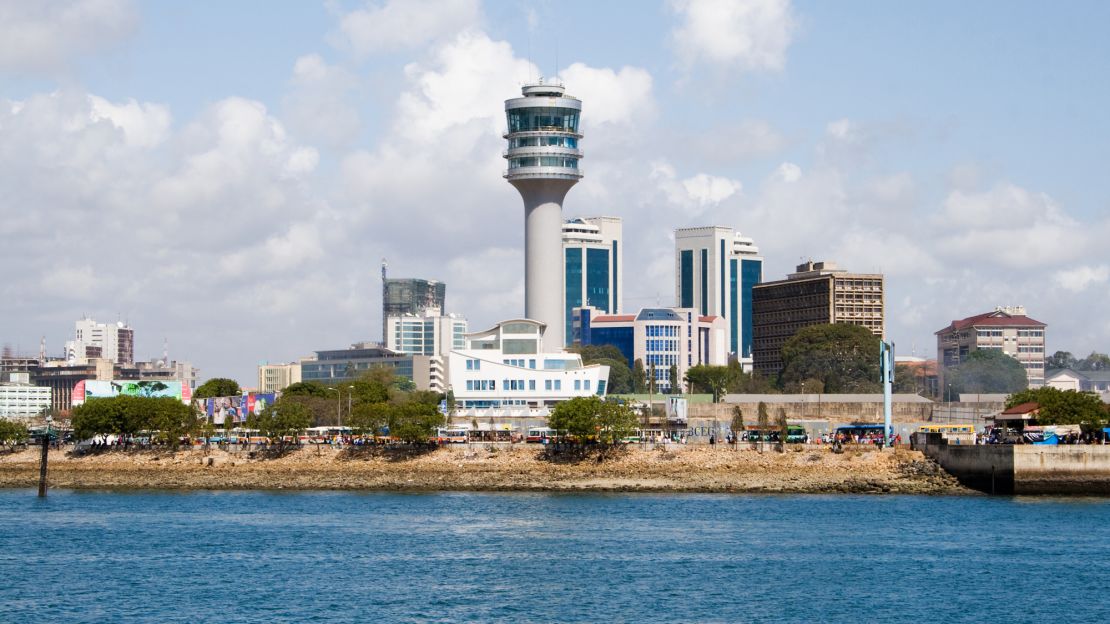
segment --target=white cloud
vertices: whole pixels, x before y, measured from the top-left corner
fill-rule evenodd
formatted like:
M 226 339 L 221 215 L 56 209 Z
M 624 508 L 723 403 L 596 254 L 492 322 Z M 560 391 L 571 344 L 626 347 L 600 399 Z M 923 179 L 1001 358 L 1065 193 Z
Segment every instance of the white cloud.
M 561 72 L 561 77 L 567 86 L 568 93 L 583 100 L 584 104 L 582 124 L 586 130 L 596 125 L 610 124 L 624 126 L 644 124 L 655 116 L 656 108 L 652 90 L 653 82 L 651 74 L 642 68 L 625 66 L 618 71 L 608 68 L 594 68 L 581 63 L 574 63 Z
M 283 118 L 288 124 L 292 133 L 302 140 L 338 147 L 346 146 L 357 139 L 362 127 L 362 122 L 357 108 L 352 100 L 358 89 L 358 80 L 352 73 L 341 67 L 328 64 L 318 53 L 299 57 L 294 64 L 290 93 L 283 99 Z
M 1097 266 L 1081 266 L 1070 269 L 1065 269 L 1055 272 L 1054 277 L 1057 283 L 1066 290 L 1077 293 L 1087 290 L 1090 286 L 1107 282 L 1110 278 L 1110 266 L 1104 265 Z
M 378 51 L 420 47 L 429 42 L 478 25 L 481 18 L 478 0 L 388 0 L 383 4 L 369 1 L 364 8 L 353 11 L 343 16 L 340 21 L 340 45 L 350 48 L 357 56 L 365 56 Z
M 0 71 L 31 72 L 39 71 L 52 72 L 63 70 L 78 58 L 113 45 L 132 33 L 139 20 L 130 0 L 14 0 L 0 3 Z
M 98 291 L 100 281 L 95 274 L 93 268 L 87 265 L 81 266 L 58 266 L 48 269 L 42 276 L 42 293 L 68 299 L 86 299 Z
M 743 185 L 738 181 L 703 173 L 699 173 L 692 177 L 683 180 L 682 185 L 689 197 L 701 207 L 717 204 L 739 192 Z
M 132 98 L 123 104 L 114 104 L 99 96 L 88 96 L 91 105 L 90 118 L 94 121 L 107 120 L 124 133 L 126 145 L 147 148 L 160 144 L 166 137 L 170 129 L 171 117 L 168 107 L 149 103 L 140 103 Z
M 801 179 L 802 175 L 802 169 L 797 165 L 790 162 L 783 162 L 778 168 L 776 173 L 781 180 L 786 183 L 794 183 Z
M 672 41 L 680 60 L 687 66 L 700 62 L 723 66 L 732 66 L 747 70 L 781 70 L 785 65 L 786 53 L 796 29 L 796 22 L 789 0 L 672 0 L 671 8 L 682 17 L 682 23 L 671 32 Z

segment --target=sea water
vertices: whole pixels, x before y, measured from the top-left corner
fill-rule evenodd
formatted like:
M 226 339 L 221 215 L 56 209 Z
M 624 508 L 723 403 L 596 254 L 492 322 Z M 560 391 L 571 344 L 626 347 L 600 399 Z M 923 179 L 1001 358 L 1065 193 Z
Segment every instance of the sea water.
M 985 622 L 1110 622 L 1110 500 L 997 497 L 654 495 L 635 494 L 239 492 L 53 492 L 43 501 L 30 490 L 0 490 L 0 622 L 756 622 Z

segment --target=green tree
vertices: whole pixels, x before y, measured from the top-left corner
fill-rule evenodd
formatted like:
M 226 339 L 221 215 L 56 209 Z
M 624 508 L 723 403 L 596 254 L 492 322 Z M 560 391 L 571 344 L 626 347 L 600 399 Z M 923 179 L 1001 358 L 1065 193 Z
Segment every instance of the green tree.
M 1046 370 L 1061 369 L 1077 369 L 1078 365 L 1078 361 L 1072 353 L 1065 351 L 1058 351 L 1047 357 L 1045 363 Z
M 800 330 L 785 343 L 781 351 L 783 367 L 779 377 L 780 388 L 809 379 L 820 380 L 826 393 L 877 392 L 881 390 L 879 382 L 879 338 L 866 328 L 861 326 L 839 323 L 838 324 L 809 326 Z
M 599 412 L 602 401 L 596 396 L 589 397 L 577 397 L 557 403 L 548 418 L 548 426 L 561 434 L 565 434 L 576 438 L 580 443 L 589 439 L 597 433 Z
M 924 389 L 923 379 L 921 375 L 924 370 L 919 367 L 906 364 L 895 364 L 895 377 L 892 389 L 894 393 L 916 394 Z
M 638 427 L 638 419 L 634 411 L 626 405 L 620 404 L 615 401 L 601 401 L 596 397 L 588 397 L 592 399 L 598 399 L 601 404 L 598 410 L 597 426 L 599 441 L 604 444 L 616 444 L 633 435 Z
M 378 435 L 389 423 L 390 404 L 382 402 L 377 403 L 361 403 L 353 407 L 348 424 L 358 435 Z
M 733 360 L 728 363 L 729 375 L 725 393 L 746 394 L 778 394 L 779 390 L 771 381 L 754 372 L 748 373 L 743 371 L 739 361 Z
M 1038 404 L 1037 422 L 1042 425 L 1061 424 L 1082 424 L 1094 429 L 1110 425 L 1110 406 L 1104 404 L 1098 396 L 1092 393 L 1078 392 L 1069 390 L 1065 391 L 1048 386 L 1035 389 L 1029 389 L 1012 394 L 1006 400 L 1006 408 L 1030 402 Z
M 623 362 L 626 368 L 629 364 L 627 359 L 617 346 L 606 344 L 604 345 L 574 345 L 567 348 L 568 351 L 580 354 L 584 363 L 593 363 L 599 360 L 615 360 Z
M 241 390 L 239 384 L 234 380 L 226 378 L 213 378 L 206 381 L 193 392 L 193 398 L 225 397 L 241 395 Z
M 945 377 L 953 395 L 957 396 L 961 393 L 1009 393 L 1020 392 L 1028 387 L 1028 380 L 1024 369 L 1017 360 L 998 349 L 978 349 L 971 352 L 963 362 L 947 370 Z
M 668 378 L 671 383 L 670 390 L 670 394 L 683 394 L 683 384 L 681 379 L 679 378 L 677 365 L 673 364 L 669 367 L 668 374 Z
M 759 441 L 759 447 L 761 453 L 762 451 L 770 429 L 770 420 L 766 403 L 761 401 L 757 407 L 757 421 Z
M 151 398 L 153 413 L 149 423 L 159 431 L 160 438 L 176 451 L 180 444 L 180 439 L 185 436 L 193 434 L 199 430 L 200 422 L 194 410 L 189 406 L 176 399 L 169 397 Z
M 327 394 L 327 387 L 319 382 L 311 381 L 302 381 L 290 385 L 282 391 L 282 397 L 306 396 L 311 397 L 326 398 Z
M 1110 356 L 1102 353 L 1093 352 L 1077 364 L 1080 371 L 1103 371 L 1110 370 Z
M 635 384 L 632 371 L 628 367 L 624 360 L 608 359 L 604 358 L 586 362 L 588 364 L 597 364 L 609 366 L 609 373 L 606 394 L 629 394 L 635 392 Z
M 390 435 L 408 443 L 426 443 L 436 430 L 446 422 L 445 417 L 439 412 L 434 404 L 417 401 L 407 401 L 398 405 L 391 406 L 388 420 Z
M 732 439 L 734 445 L 738 444 L 740 436 L 741 436 L 745 429 L 744 416 L 742 408 L 738 405 L 733 407 L 732 417 L 730 424 L 730 428 L 733 434 Z
M 647 374 L 641 359 L 636 359 L 634 363 L 632 371 L 633 391 L 637 394 L 642 394 L 647 392 Z
M 691 392 L 709 393 L 713 395 L 715 404 L 722 398 L 732 374 L 728 366 L 715 366 L 698 364 L 686 370 L 685 380 L 690 384 Z
M 29 434 L 27 428 L 23 423 L 5 419 L 0 419 L 0 444 L 7 446 L 10 448 L 17 444 L 27 440 Z
M 253 429 L 257 429 L 261 434 L 277 444 L 279 449 L 284 449 L 286 445 L 285 438 L 297 435 L 311 426 L 312 418 L 311 412 L 304 404 L 289 400 L 283 397 L 265 408 L 260 414 L 253 414 L 248 417 L 248 426 Z

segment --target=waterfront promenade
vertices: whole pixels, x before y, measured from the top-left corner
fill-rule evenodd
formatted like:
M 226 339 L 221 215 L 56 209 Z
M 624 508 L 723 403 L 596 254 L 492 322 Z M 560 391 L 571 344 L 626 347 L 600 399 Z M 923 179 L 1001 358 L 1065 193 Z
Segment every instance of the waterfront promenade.
M 594 455 L 580 460 L 546 458 L 540 445 L 450 445 L 423 452 L 337 449 L 326 446 L 306 446 L 277 459 L 252 459 L 250 452 L 215 450 L 109 452 L 76 458 L 63 451 L 51 452 L 49 481 L 52 488 L 97 489 L 182 489 L 186 490 L 301 489 L 412 491 L 617 491 L 672 492 L 864 493 L 941 494 L 969 492 L 919 452 L 903 449 L 880 451 L 869 445 L 836 453 L 825 445 L 790 445 L 784 454 L 768 448 L 763 453 L 747 447 L 666 445 L 652 448 L 629 446 L 600 461 Z M 32 487 L 38 480 L 38 458 L 36 449 L 0 455 L 0 487 Z

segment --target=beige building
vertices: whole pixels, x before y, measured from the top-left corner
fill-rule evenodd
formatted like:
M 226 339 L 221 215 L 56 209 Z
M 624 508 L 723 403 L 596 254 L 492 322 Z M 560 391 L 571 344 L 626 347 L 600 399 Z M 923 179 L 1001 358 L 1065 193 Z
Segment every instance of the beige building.
M 775 378 L 782 369 L 781 350 L 786 341 L 804 327 L 822 324 L 845 323 L 863 326 L 879 337 L 885 336 L 885 300 L 883 275 L 850 273 L 831 262 L 809 262 L 800 265 L 784 280 L 757 284 L 752 288 L 753 306 L 753 369 L 765 377 Z
M 259 364 L 258 369 L 258 392 L 263 393 L 272 393 L 280 391 L 293 384 L 301 381 L 301 363 L 288 363 L 286 364 Z
M 999 307 L 990 312 L 954 321 L 947 327 L 936 332 L 941 391 L 945 391 L 944 370 L 962 363 L 972 351 L 980 349 L 998 349 L 1016 359 L 1025 369 L 1030 387 L 1042 387 L 1045 383 L 1045 324 L 1028 317 L 1024 306 Z

